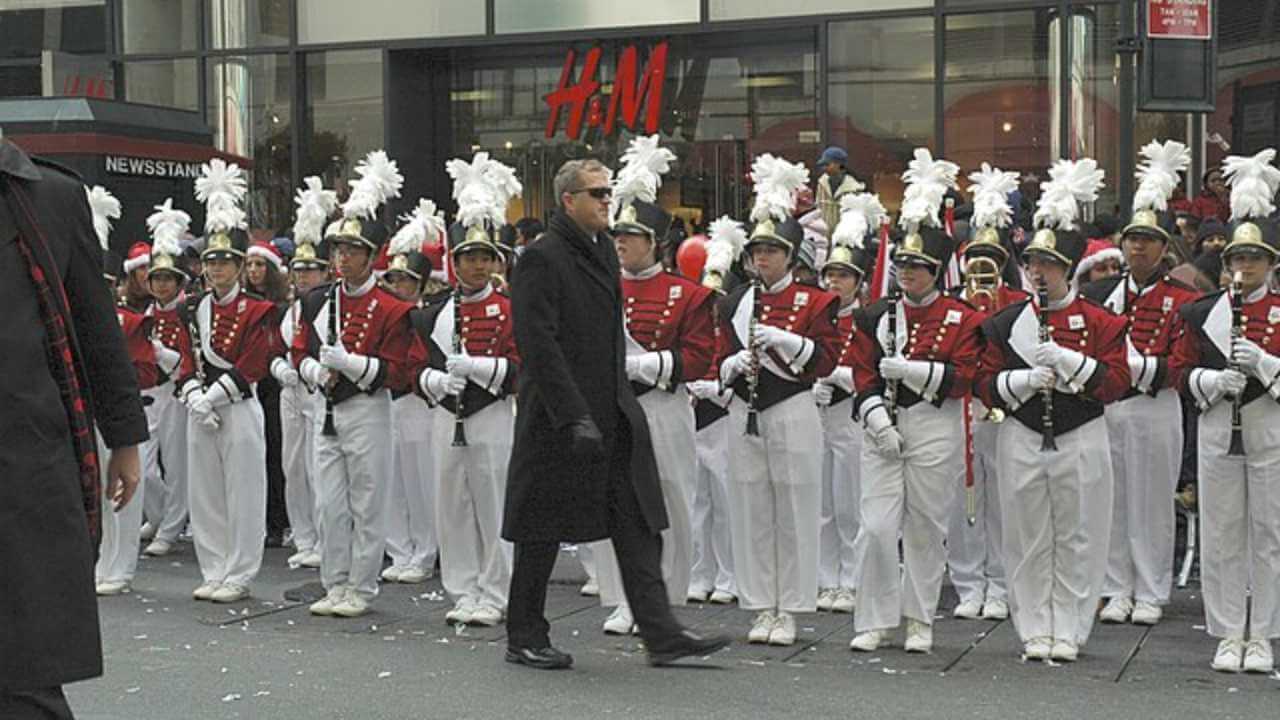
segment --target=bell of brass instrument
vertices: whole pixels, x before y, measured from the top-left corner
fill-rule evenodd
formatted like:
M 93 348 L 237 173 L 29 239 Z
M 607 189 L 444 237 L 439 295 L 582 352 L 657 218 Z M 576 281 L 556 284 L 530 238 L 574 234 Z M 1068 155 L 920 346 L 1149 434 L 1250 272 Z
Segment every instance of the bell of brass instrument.
M 993 258 L 983 256 L 976 256 L 967 260 L 964 270 L 966 298 L 978 305 L 987 306 L 995 302 L 1002 279 L 1000 268 Z

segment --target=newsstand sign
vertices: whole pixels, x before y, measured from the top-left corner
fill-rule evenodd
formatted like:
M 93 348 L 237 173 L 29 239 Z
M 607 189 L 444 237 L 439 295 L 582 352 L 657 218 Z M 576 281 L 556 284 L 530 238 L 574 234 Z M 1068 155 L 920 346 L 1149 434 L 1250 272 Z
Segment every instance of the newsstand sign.
M 1147 25 L 1148 37 L 1162 39 L 1183 39 L 1207 41 L 1212 38 L 1211 0 L 1147 0 Z

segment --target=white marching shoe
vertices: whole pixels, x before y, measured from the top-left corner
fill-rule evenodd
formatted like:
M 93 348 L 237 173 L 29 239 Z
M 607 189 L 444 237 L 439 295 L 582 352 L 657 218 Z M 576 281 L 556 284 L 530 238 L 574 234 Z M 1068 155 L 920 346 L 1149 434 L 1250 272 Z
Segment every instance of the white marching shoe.
M 504 615 L 503 611 L 490 605 L 484 604 L 479 604 L 474 607 L 468 620 L 468 624 L 490 627 L 496 626 L 504 620 Z
M 883 644 L 885 637 L 884 631 L 878 630 L 873 630 L 857 634 L 852 640 L 850 644 L 850 649 L 855 651 L 864 652 L 872 652 L 878 649 Z
M 603 630 L 605 634 L 612 635 L 624 635 L 635 634 L 636 628 L 634 618 L 628 606 L 622 605 L 618 605 L 608 617 L 603 624 Z
M 832 610 L 838 591 L 836 588 L 821 588 L 818 593 L 816 606 L 818 611 L 827 612 Z
M 208 601 L 212 599 L 213 595 L 221 585 L 221 583 L 212 581 L 205 581 L 193 590 L 192 595 L 193 599 L 200 601 Z
M 599 596 L 599 587 L 598 582 L 594 579 L 590 579 L 583 585 L 582 585 L 579 591 L 582 596 L 595 597 Z
M 128 581 L 119 580 L 115 581 L 104 581 L 96 584 L 96 594 L 100 596 L 112 596 L 121 594 L 130 590 L 130 584 Z
M 856 594 L 853 589 L 845 588 L 841 588 L 837 593 L 832 605 L 831 610 L 837 613 L 844 613 L 848 614 L 853 613 L 856 605 Z
M 908 618 L 906 630 L 906 638 L 904 644 L 904 650 L 909 653 L 930 653 L 932 649 L 933 635 L 931 626 Z
M 709 602 L 712 604 L 717 604 L 726 605 L 734 603 L 736 600 L 736 596 L 729 592 L 717 589 L 710 595 Z
M 705 590 L 690 589 L 687 594 L 686 598 L 688 602 L 703 604 L 707 603 L 709 598 L 709 592 Z
M 983 606 L 979 601 L 970 599 L 962 602 L 957 605 L 953 611 L 953 617 L 960 619 L 977 619 L 981 617 Z
M 156 536 L 157 528 L 152 522 L 144 522 L 140 529 L 139 537 L 141 541 L 150 541 Z
M 226 583 L 222 585 L 211 595 L 210 600 L 216 603 L 230 603 L 237 602 L 246 598 L 249 596 L 249 590 L 245 586 L 232 583 Z
M 402 569 L 396 582 L 404 584 L 418 584 L 424 582 L 432 577 L 434 574 L 419 567 L 409 566 Z
M 345 600 L 347 593 L 347 588 L 344 584 L 330 588 L 326 596 L 309 605 L 309 612 L 314 615 L 321 616 L 333 616 L 335 608 Z
M 447 624 L 469 624 L 476 609 L 469 599 L 464 597 L 458 600 L 453 608 L 446 613 L 445 618 Z
M 1129 618 L 1134 608 L 1133 602 L 1130 598 L 1121 596 L 1115 596 L 1110 599 L 1100 614 L 1099 618 L 1103 623 L 1112 624 L 1127 623 Z
M 1274 659 L 1269 640 L 1250 640 L 1245 647 L 1242 669 L 1246 672 L 1251 673 L 1271 673 L 1274 667 Z
M 775 617 L 775 621 L 772 629 L 769 635 L 768 644 L 778 646 L 789 646 L 794 644 L 796 640 L 796 624 L 794 616 L 790 613 L 786 612 L 779 612 Z
M 1006 620 L 1009 616 L 1009 607 L 1006 601 L 997 599 L 988 599 L 983 606 L 982 613 L 982 618 L 989 620 Z
M 159 557 L 169 554 L 173 548 L 173 543 L 162 539 L 156 538 L 147 545 L 143 552 L 146 556 Z
M 321 553 L 317 550 L 311 550 L 306 553 L 299 563 L 303 568 L 316 569 L 320 568 L 322 560 Z
M 393 565 L 384 569 L 380 574 L 381 581 L 389 582 L 399 582 L 401 574 L 405 568 L 398 565 Z
M 1211 667 L 1214 671 L 1235 673 L 1241 671 L 1244 652 L 1244 642 L 1242 638 L 1233 637 L 1221 640 L 1211 663 Z
M 352 589 L 347 592 L 345 597 L 342 602 L 333 607 L 333 615 L 348 618 L 355 618 L 366 614 L 370 610 L 371 606 L 370 601 L 362 597 Z
M 1075 642 L 1064 639 L 1055 639 L 1052 645 L 1050 653 L 1050 659 L 1063 662 L 1075 662 L 1078 658 L 1078 646 Z
M 1024 646 L 1024 657 L 1028 660 L 1045 660 L 1050 657 L 1052 650 L 1052 642 L 1050 638 L 1046 637 L 1035 637 L 1028 640 Z
M 1135 605 L 1131 614 L 1131 622 L 1136 625 L 1145 625 L 1149 626 L 1157 624 L 1160 620 L 1162 616 L 1162 608 L 1156 604 L 1138 601 Z
M 769 642 L 770 636 L 777 619 L 772 611 L 768 610 L 758 613 L 749 632 L 747 637 L 748 643 L 759 644 L 765 644 Z

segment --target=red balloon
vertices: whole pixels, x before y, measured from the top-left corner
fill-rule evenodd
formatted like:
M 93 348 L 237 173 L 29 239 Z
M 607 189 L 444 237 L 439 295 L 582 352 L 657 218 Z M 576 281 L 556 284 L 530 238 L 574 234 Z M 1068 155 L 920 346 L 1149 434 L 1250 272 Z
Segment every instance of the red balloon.
M 703 270 L 707 257 L 707 251 L 706 247 L 707 239 L 705 235 L 698 234 L 688 237 L 678 248 L 676 256 L 677 266 L 684 277 L 694 282 L 700 281 Z

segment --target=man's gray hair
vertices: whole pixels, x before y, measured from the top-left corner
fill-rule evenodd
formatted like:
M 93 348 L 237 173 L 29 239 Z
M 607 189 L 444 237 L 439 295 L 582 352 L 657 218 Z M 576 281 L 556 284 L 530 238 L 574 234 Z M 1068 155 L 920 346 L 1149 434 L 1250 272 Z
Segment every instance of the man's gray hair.
M 610 169 L 598 160 L 593 158 L 566 161 L 558 170 L 553 182 L 553 188 L 558 206 L 562 204 L 562 196 L 566 193 L 582 189 L 581 176 L 586 173 L 604 172 L 608 174 Z

